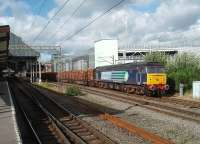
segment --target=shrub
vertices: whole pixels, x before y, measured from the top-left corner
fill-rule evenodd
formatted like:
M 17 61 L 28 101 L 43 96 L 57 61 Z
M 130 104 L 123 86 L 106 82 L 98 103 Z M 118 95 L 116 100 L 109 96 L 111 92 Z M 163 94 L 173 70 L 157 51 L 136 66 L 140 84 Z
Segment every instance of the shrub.
M 200 74 L 199 76 L 200 71 L 200 67 L 199 66 L 200 62 L 198 57 L 197 56 L 193 54 L 188 54 L 184 53 L 176 56 L 175 58 L 168 61 L 166 66 L 167 70 L 168 77 L 174 80 L 175 82 L 175 90 L 179 91 L 179 85 L 180 83 L 184 83 L 185 87 L 184 85 L 185 90 L 190 90 L 192 87 L 192 82 L 195 80 L 200 80 Z
M 200 80 L 200 74 L 199 76 L 200 70 L 200 61 L 199 57 L 194 54 L 188 54 L 186 53 L 178 54 L 173 57 L 166 56 L 164 53 L 156 52 L 154 53 L 153 53 L 146 55 L 145 60 L 147 62 L 159 62 L 165 65 L 166 69 L 167 69 L 168 81 L 170 83 L 168 83 L 172 89 L 174 88 L 177 92 L 179 89 L 179 85 L 180 83 L 184 83 L 185 86 L 184 87 L 185 90 L 190 90 L 192 87 L 192 82 L 195 80 Z
M 74 85 L 66 87 L 65 94 L 68 96 L 75 96 L 82 95 L 82 93 L 79 87 Z
M 145 61 L 148 62 L 158 62 L 165 65 L 167 64 L 167 58 L 168 58 L 165 54 L 164 52 L 154 52 L 147 54 L 145 57 Z

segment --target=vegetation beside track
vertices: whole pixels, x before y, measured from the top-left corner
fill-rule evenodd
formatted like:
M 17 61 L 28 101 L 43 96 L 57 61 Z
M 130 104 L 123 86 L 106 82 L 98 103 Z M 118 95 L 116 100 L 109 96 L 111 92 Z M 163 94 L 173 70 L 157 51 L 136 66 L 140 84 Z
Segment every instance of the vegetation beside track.
M 58 86 L 50 84 L 47 82 L 41 82 L 40 84 L 38 83 L 34 83 L 34 85 L 47 89 L 51 91 L 54 91 L 60 93 L 65 93 L 59 89 L 58 90 Z
M 65 86 L 60 89 L 59 88 L 58 86 L 50 84 L 47 82 L 43 82 L 39 84 L 36 83 L 36 85 L 40 86 L 49 90 L 54 91 L 65 94 L 67 96 L 77 96 L 84 95 L 84 94 L 78 86 L 74 85 L 69 86 Z
M 173 58 L 169 56 L 165 55 L 165 53 L 161 52 L 152 52 L 154 53 L 147 54 L 145 58 L 145 61 L 148 62 L 158 62 L 164 64 L 167 70 L 168 80 L 168 82 L 170 86 L 172 91 L 174 90 L 178 91 L 179 89 L 179 85 L 180 83 L 184 83 L 184 86 L 185 90 L 191 90 L 193 81 L 200 80 L 200 74 L 199 76 L 200 70 L 200 59 L 197 55 L 185 53 L 175 55 Z
M 83 94 L 78 86 L 73 85 L 71 86 L 67 86 L 65 90 L 65 95 L 68 96 L 75 96 L 82 95 Z

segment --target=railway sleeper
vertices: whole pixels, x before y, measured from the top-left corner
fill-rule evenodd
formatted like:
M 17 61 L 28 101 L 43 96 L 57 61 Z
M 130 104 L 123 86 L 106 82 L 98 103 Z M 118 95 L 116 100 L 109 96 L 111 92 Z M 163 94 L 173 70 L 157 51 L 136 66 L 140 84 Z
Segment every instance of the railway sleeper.
M 73 132 L 78 133 L 79 133 L 86 132 L 84 133 L 89 132 L 88 129 L 84 128 L 83 129 L 73 130 Z
M 92 134 L 90 135 L 81 136 L 84 140 L 90 142 L 91 141 L 99 139 L 98 138 Z
M 75 125 L 73 126 L 66 126 L 71 130 L 83 129 L 84 127 L 81 125 Z
M 78 126 L 81 124 L 79 123 L 74 121 L 74 122 L 69 123 L 67 122 L 68 123 L 65 122 L 64 124 L 69 127 Z
M 110 140 L 107 141 L 106 137 L 104 138 L 102 134 L 98 134 L 98 132 L 93 132 L 96 130 L 90 130 L 93 129 L 87 126 L 90 126 L 85 124 L 85 123 L 74 116 L 70 114 L 68 115 L 70 116 L 64 116 L 67 114 L 63 114 L 68 110 L 63 109 L 62 106 L 59 105 L 53 100 L 51 98 L 47 100 L 45 95 L 44 95 L 37 90 L 30 89 L 31 86 L 29 84 L 27 85 L 26 86 L 28 90 L 28 86 L 31 92 L 36 94 L 36 92 L 40 93 L 41 96 L 36 98 L 40 99 L 39 100 L 39 103 L 46 105 L 48 110 L 57 111 L 54 113 L 55 112 L 51 112 L 53 113 L 55 117 L 59 118 L 60 122 L 66 127 L 70 130 L 66 131 L 65 130 L 65 134 L 69 136 L 74 134 L 83 139 L 89 143 L 91 142 L 91 144 L 95 142 L 101 143 L 101 144 L 106 143 L 115 143 Z M 52 106 L 54 102 L 58 107 L 53 108 L 49 108 L 51 104 Z M 84 131 L 88 132 L 87 135 L 83 135 L 83 132 L 80 131 Z M 71 137 L 69 138 L 75 140 L 77 138 L 71 138 Z M 71 126 L 68 125 L 71 124 Z M 96 144 L 98 143 L 94 143 Z M 61 112 L 58 112 L 59 111 Z M 63 118 L 60 118 L 61 117 Z
M 92 133 L 88 131 L 86 132 L 76 132 L 79 136 L 83 137 L 84 136 L 92 135 Z

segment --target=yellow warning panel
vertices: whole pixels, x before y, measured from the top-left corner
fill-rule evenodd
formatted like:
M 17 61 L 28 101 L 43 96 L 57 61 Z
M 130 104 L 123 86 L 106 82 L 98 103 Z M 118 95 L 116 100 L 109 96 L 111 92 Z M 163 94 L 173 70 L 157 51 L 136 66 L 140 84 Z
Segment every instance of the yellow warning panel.
M 148 74 L 147 75 L 147 85 L 164 84 L 163 85 L 167 84 L 166 83 L 166 78 L 167 80 L 166 75 L 165 73 L 150 73 Z

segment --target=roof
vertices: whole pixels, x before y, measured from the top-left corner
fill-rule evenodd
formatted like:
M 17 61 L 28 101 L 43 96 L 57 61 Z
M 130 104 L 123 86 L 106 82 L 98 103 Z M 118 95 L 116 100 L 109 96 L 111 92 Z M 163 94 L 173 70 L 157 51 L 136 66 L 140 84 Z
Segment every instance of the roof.
M 134 63 L 130 63 L 122 64 L 112 65 L 97 67 L 96 70 L 99 71 L 115 70 L 122 70 L 131 69 L 135 69 L 136 66 L 142 67 L 145 66 L 163 66 L 162 64 L 154 62 L 147 62 L 149 63 L 145 62 L 132 62 Z
M 14 57 L 38 57 L 39 55 L 39 53 L 32 49 L 30 46 L 23 42 L 22 38 L 18 36 L 11 32 L 10 35 L 10 39 L 9 52 L 9 56 Z
M 6 68 L 7 64 L 8 54 L 8 50 L 10 35 L 10 27 L 7 25 L 3 25 L 5 26 L 0 26 L 0 70 L 2 70 Z
M 93 42 L 96 43 L 102 41 L 119 41 L 116 39 L 111 39 L 107 38 L 109 39 L 100 39 Z
M 40 54 L 29 46 L 25 44 L 20 44 L 22 45 L 10 45 L 9 48 L 9 55 L 13 57 L 39 57 Z

